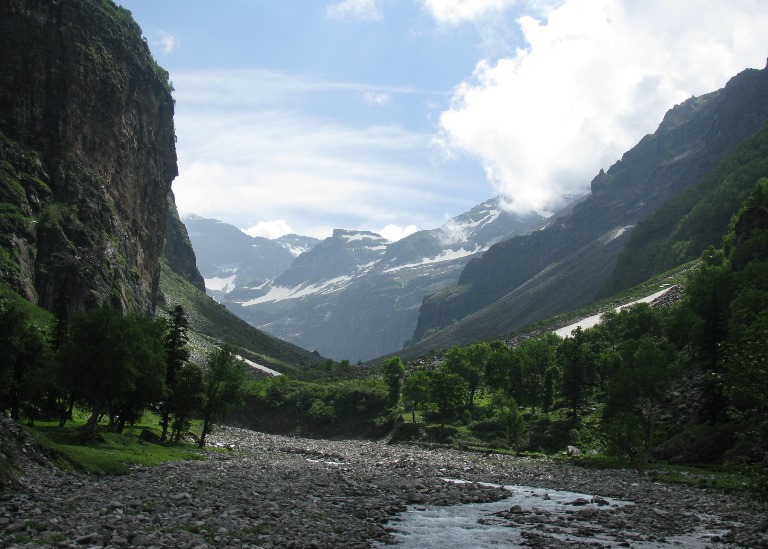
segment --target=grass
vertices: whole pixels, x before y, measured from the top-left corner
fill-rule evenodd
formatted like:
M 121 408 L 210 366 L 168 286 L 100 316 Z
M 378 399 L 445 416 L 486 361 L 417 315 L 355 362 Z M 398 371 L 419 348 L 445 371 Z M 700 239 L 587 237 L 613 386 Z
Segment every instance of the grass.
M 81 428 L 85 422 L 81 417 L 69 422 L 62 428 L 58 426 L 58 422 L 37 422 L 35 426 L 28 428 L 35 440 L 42 445 L 53 450 L 60 466 L 96 475 L 120 475 L 129 473 L 132 466 L 138 465 L 151 466 L 166 462 L 190 459 L 205 459 L 205 453 L 188 443 L 177 443 L 155 444 L 142 441 L 139 436 L 143 429 L 148 429 L 159 435 L 156 416 L 147 413 L 140 423 L 126 427 L 122 434 L 100 432 L 97 440 L 83 442 Z

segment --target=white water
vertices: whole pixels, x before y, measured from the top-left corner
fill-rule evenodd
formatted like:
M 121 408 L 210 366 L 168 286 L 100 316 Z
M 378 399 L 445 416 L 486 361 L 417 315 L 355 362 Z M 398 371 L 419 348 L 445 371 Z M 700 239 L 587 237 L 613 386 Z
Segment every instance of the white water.
M 388 524 L 397 531 L 392 534 L 398 545 L 410 549 L 423 548 L 458 549 L 496 547 L 520 547 L 526 540 L 522 533 L 527 530 L 557 539 L 562 542 L 590 544 L 600 547 L 615 547 L 626 546 L 625 535 L 633 548 L 650 549 L 662 546 L 692 548 L 709 546 L 713 535 L 723 536 L 725 531 L 707 532 L 702 529 L 679 536 L 667 536 L 664 540 L 644 541 L 631 532 L 606 531 L 600 528 L 594 530 L 583 527 L 589 525 L 586 518 L 567 522 L 565 527 L 559 519 L 574 517 L 574 511 L 586 509 L 615 509 L 635 504 L 631 502 L 606 497 L 601 499 L 602 506 L 594 503 L 591 495 L 523 486 L 504 486 L 510 493 L 509 497 L 498 502 L 437 507 L 412 506 Z M 497 514 L 508 511 L 515 506 L 519 506 L 518 515 L 528 517 L 537 516 L 542 518 L 541 523 L 533 520 L 518 523 Z M 580 498 L 589 502 L 572 505 Z M 449 482 L 467 482 L 453 479 L 443 479 Z

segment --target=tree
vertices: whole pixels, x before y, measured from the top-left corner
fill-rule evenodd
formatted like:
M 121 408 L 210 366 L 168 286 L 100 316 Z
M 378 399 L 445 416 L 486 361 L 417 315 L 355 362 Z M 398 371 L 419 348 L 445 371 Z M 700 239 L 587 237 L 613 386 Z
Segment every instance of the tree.
M 46 393 L 54 390 L 51 372 L 52 366 L 52 358 L 50 342 L 43 332 L 33 323 L 29 314 L 13 303 L 0 303 L 0 378 L 0 411 L 8 409 L 12 418 L 18 420 L 23 408 L 30 423 L 34 418 L 35 412 Z
M 177 377 L 190 355 L 188 344 L 188 320 L 182 306 L 178 305 L 173 309 L 167 323 L 167 329 L 164 339 L 166 358 L 166 377 L 165 381 L 166 393 L 160 408 L 162 432 L 161 441 L 166 441 L 171 411 L 169 403 L 174 400 L 177 389 Z
M 572 336 L 565 339 L 557 349 L 557 356 L 560 363 L 562 375 L 561 381 L 562 393 L 570 401 L 573 414 L 577 415 L 579 407 L 592 380 L 592 371 L 593 359 L 592 352 L 587 343 L 587 338 L 579 326 L 573 331 Z
M 183 433 L 189 430 L 191 419 L 195 413 L 201 409 L 205 399 L 204 386 L 204 377 L 202 369 L 195 364 L 190 363 L 183 366 L 177 373 L 175 390 L 168 401 L 168 409 L 173 418 L 171 426 L 171 440 L 178 442 Z
M 653 424 L 663 395 L 674 371 L 673 367 L 667 366 L 667 358 L 664 352 L 650 336 L 641 338 L 631 363 L 618 372 L 610 384 L 608 391 L 603 417 L 609 428 L 607 434 L 610 439 L 634 461 L 636 442 L 639 436 L 643 448 L 645 462 L 650 461 L 650 452 Z
M 492 405 L 497 413 L 504 421 L 509 443 L 514 443 L 519 437 L 521 429 L 523 425 L 523 418 L 519 410 L 518 403 L 514 398 L 499 392 L 493 394 Z
M 455 413 L 463 404 L 463 397 L 465 393 L 464 380 L 459 376 L 448 369 L 443 365 L 431 372 L 430 379 L 430 401 L 436 405 L 442 417 L 444 418 Z
M 234 347 L 228 343 L 209 352 L 207 359 L 207 370 L 204 376 L 203 428 L 199 441 L 199 448 L 203 448 L 205 444 L 205 437 L 210 433 L 213 422 L 224 418 L 232 409 L 241 405 L 244 397 L 245 364 L 236 356 Z
M 515 398 L 521 396 L 522 390 L 522 367 L 519 354 L 515 353 L 508 347 L 504 344 L 500 342 L 493 342 L 490 346 L 490 352 L 485 365 L 485 377 L 486 383 L 495 392 L 502 392 L 508 396 Z
M 553 368 L 555 363 L 555 352 L 561 341 L 559 337 L 551 333 L 542 336 L 525 340 L 513 351 L 520 356 L 522 388 L 526 401 L 531 407 L 534 414 L 540 397 L 543 391 L 547 372 Z
M 118 429 L 128 421 L 135 419 L 148 404 L 159 401 L 163 391 L 165 375 L 165 360 L 161 334 L 161 325 L 152 319 L 132 316 L 123 317 L 110 308 L 104 307 L 92 311 L 75 315 L 71 319 L 69 337 L 59 351 L 60 368 L 59 373 L 61 384 L 70 395 L 70 403 L 78 400 L 91 409 L 91 415 L 86 425 L 86 431 L 94 432 L 98 420 L 105 412 L 110 414 L 110 426 Z
M 412 422 L 416 424 L 416 413 L 417 407 L 428 401 L 430 396 L 430 378 L 428 373 L 423 369 L 418 369 L 411 374 L 405 379 L 403 387 L 403 399 L 407 405 L 411 408 L 412 418 Z
M 491 349 L 489 345 L 481 342 L 473 344 L 463 348 L 459 347 L 454 347 L 448 350 L 445 355 L 446 357 L 445 367 L 450 371 L 459 376 L 465 381 L 467 392 L 467 407 L 471 412 L 474 407 L 474 398 L 481 381 L 489 357 L 491 353 Z
M 382 372 L 384 376 L 384 380 L 387 385 L 389 394 L 389 399 L 392 406 L 396 406 L 399 402 L 401 394 L 402 381 L 405 373 L 405 368 L 402 360 L 398 357 L 392 357 L 384 362 L 382 368 Z
M 120 434 L 127 423 L 133 424 L 140 419 L 145 409 L 161 401 L 165 392 L 166 364 L 163 342 L 165 323 L 161 320 L 132 315 L 123 318 L 125 336 L 128 340 L 126 348 L 126 354 L 122 357 L 125 362 L 124 366 L 131 376 L 127 383 L 115 396 L 114 400 L 108 403 L 111 429 Z

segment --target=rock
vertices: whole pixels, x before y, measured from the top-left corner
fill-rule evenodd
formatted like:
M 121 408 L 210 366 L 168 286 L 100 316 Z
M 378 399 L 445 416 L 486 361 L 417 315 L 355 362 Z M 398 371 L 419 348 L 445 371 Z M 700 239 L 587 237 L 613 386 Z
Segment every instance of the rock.
M 569 505 L 578 506 L 582 506 L 586 505 L 590 503 L 587 499 L 579 497 L 570 502 L 566 503 Z
M 147 442 L 159 444 L 161 441 L 160 436 L 148 429 L 142 429 L 142 430 L 139 436 L 140 440 Z
M 609 502 L 604 498 L 598 495 L 596 495 L 592 497 L 591 502 L 598 505 L 599 506 L 605 506 L 609 505 Z
M 76 538 L 75 541 L 76 543 L 81 545 L 90 544 L 95 544 L 101 540 L 101 536 L 98 533 L 94 532 Z

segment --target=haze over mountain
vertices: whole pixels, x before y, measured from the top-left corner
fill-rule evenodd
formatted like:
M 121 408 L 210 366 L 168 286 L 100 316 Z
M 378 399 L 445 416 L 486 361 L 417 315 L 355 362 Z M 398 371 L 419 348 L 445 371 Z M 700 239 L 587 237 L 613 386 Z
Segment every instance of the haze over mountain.
M 200 249 L 201 265 L 211 264 L 210 273 L 230 274 L 211 278 L 206 274 L 208 291 L 243 319 L 289 341 L 337 359 L 369 359 L 416 344 L 406 355 L 506 334 L 529 323 L 590 303 L 608 278 L 636 223 L 694 184 L 768 120 L 768 78 L 765 70 L 749 69 L 734 77 L 725 88 L 681 103 L 668 112 L 654 134 L 645 137 L 606 172 L 602 171 L 592 180 L 590 197 L 545 222 L 542 214 L 517 217 L 501 209 L 495 198 L 431 231 L 421 231 L 394 243 L 372 232 L 339 230 L 292 261 L 277 242 L 252 239 L 229 227 L 233 243 L 246 242 L 251 248 L 247 254 L 219 243 L 213 263 Z M 264 257 L 267 250 L 280 251 L 282 259 L 261 267 L 265 272 L 257 277 L 251 267 L 236 266 L 235 258 Z M 270 278 L 267 270 L 284 270 Z M 446 334 L 428 337 L 444 329 Z
M 239 316 L 254 325 L 305 348 L 317 350 L 325 356 L 351 360 L 368 359 L 399 349 L 414 331 L 419 304 L 424 296 L 455 280 L 465 263 L 505 238 L 541 228 L 550 213 L 544 212 L 520 216 L 503 211 L 497 199 L 491 199 L 450 220 L 438 229 L 417 232 L 394 243 L 373 232 L 336 229 L 330 238 L 321 241 L 297 257 L 283 272 L 266 282 L 264 273 L 283 265 L 288 259 L 279 242 L 248 237 L 233 227 L 210 220 L 188 219 L 190 237 L 198 255 L 208 291 Z M 260 271 L 250 263 L 251 259 L 265 257 L 271 252 L 276 259 Z M 226 233 L 230 239 L 214 237 Z

